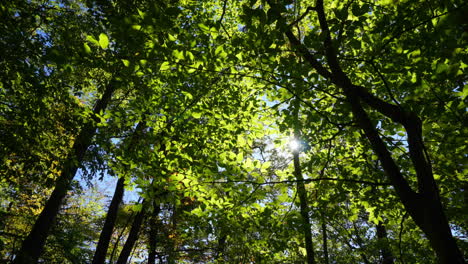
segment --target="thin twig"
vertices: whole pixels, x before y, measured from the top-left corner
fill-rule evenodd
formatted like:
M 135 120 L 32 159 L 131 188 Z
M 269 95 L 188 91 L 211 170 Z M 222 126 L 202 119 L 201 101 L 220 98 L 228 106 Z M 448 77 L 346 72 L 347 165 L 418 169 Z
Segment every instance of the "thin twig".
M 284 184 L 291 184 L 295 183 L 300 182 L 308 183 L 321 181 L 325 180 L 334 181 L 349 182 L 356 183 L 367 184 L 375 186 L 387 186 L 392 184 L 384 182 L 382 183 L 363 180 L 344 179 L 327 177 L 322 177 L 320 178 L 311 179 L 297 180 L 272 181 L 261 182 L 246 180 L 241 180 L 237 181 L 233 180 L 217 181 L 211 181 L 201 182 L 204 184 L 216 184 L 239 183 L 243 183 L 257 185 L 261 185 Z
M 226 14 L 227 0 L 225 0 L 223 4 L 223 9 L 220 19 L 218 21 L 221 26 L 227 35 L 230 40 L 231 38 L 231 36 L 230 35 L 224 26 L 222 22 L 222 21 L 224 18 L 225 12 Z
M 400 107 L 400 103 L 397 101 L 392 92 L 386 79 L 379 70 L 373 61 L 372 59 L 370 62 L 371 65 L 377 73 L 380 78 L 383 82 L 386 89 L 390 97 L 394 103 Z
M 308 7 L 304 13 L 297 19 L 288 25 L 288 28 L 291 28 L 292 27 L 301 21 L 309 12 L 314 10 L 314 8 L 312 7 Z
M 404 226 L 404 222 L 406 219 L 408 215 L 408 212 L 406 212 L 402 218 L 400 225 L 399 240 L 399 246 L 400 262 L 404 264 L 404 262 L 403 257 L 401 244 L 402 240 L 402 235 Z
M 456 8 L 437 15 L 435 15 L 427 19 L 408 28 L 400 31 L 396 34 L 391 37 L 381 46 L 380 51 L 383 51 L 386 47 L 389 44 L 394 40 L 398 38 L 402 35 L 407 32 L 410 32 L 419 27 L 431 21 L 432 21 L 432 19 L 438 18 L 446 15 L 454 11 L 456 11 L 467 5 L 467 3 Z

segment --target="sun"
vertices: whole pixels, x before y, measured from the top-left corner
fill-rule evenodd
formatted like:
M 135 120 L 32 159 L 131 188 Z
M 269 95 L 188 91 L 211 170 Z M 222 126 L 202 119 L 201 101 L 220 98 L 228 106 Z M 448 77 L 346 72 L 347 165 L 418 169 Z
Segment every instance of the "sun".
M 301 145 L 301 143 L 296 139 L 291 139 L 288 144 L 290 149 L 293 151 L 296 151 L 300 149 Z

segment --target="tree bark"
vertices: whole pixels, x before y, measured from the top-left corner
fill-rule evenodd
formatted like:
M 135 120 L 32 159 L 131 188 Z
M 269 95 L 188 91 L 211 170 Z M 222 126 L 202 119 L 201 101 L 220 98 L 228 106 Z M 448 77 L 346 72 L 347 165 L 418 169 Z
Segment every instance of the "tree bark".
M 381 253 L 382 259 L 382 264 L 393 264 L 394 262 L 394 257 L 391 251 L 390 250 L 387 239 L 387 234 L 386 229 L 383 223 L 381 222 L 380 221 L 376 227 L 376 231 Z
M 295 175 L 297 182 L 297 190 L 300 202 L 300 212 L 303 220 L 302 227 L 304 233 L 305 239 L 305 245 L 307 256 L 307 264 L 315 264 L 315 254 L 313 248 L 311 229 L 310 219 L 309 214 L 309 207 L 307 203 L 307 193 L 305 188 L 304 181 L 300 164 L 299 155 L 300 151 L 300 147 L 293 150 L 294 175 Z M 295 101 L 294 112 L 294 116 L 295 120 L 294 135 L 295 140 L 300 141 L 300 132 L 298 124 L 299 104 L 299 100 L 297 97 Z
M 78 169 L 82 162 L 86 152 L 96 132 L 96 124 L 100 122 L 100 118 L 96 115 L 105 110 L 111 98 L 114 91 L 114 87 L 111 82 L 107 87 L 101 98 L 97 102 L 93 110 L 94 116 L 83 128 L 78 135 L 74 143 L 70 153 L 62 166 L 61 173 L 57 180 L 56 184 L 52 193 L 36 221 L 32 229 L 24 241 L 13 262 L 15 264 L 28 264 L 37 263 L 41 254 L 50 230 L 53 225 L 58 214 L 63 200 L 69 189 L 72 181 Z
M 125 224 L 117 238 L 113 246 L 113 248 L 110 256 L 109 263 L 113 263 L 113 261 L 115 254 L 116 251 L 120 240 L 124 234 L 125 231 L 131 222 L 134 217 L 134 213 L 132 212 L 130 216 L 128 218 Z
M 224 257 L 224 253 L 226 244 L 227 236 L 227 235 L 222 233 L 225 233 L 221 231 L 221 234 L 218 240 L 218 244 L 216 250 L 215 260 L 217 261 L 221 261 L 222 263 Z
M 113 231 L 118 212 L 119 206 L 123 199 L 125 183 L 125 176 L 121 176 L 118 180 L 112 200 L 107 213 L 105 223 L 101 232 L 97 247 L 93 259 L 93 264 L 103 264 L 105 261 L 110 241 Z M 134 132 L 131 137 L 128 147 L 126 147 L 127 151 L 132 151 L 135 147 L 139 139 L 141 134 L 146 126 L 145 115 L 143 115 L 142 120 L 136 127 Z
M 155 264 L 156 262 L 156 258 L 157 238 L 159 223 L 159 221 L 158 216 L 161 210 L 159 204 L 154 203 L 154 211 L 152 217 L 148 220 L 150 220 L 149 226 L 150 228 L 149 239 L 148 260 L 148 264 Z
M 116 263 L 119 264 L 126 264 L 134 246 L 138 238 L 138 236 L 143 220 L 145 216 L 145 202 L 143 199 L 142 204 L 143 206 L 140 212 L 136 215 L 129 234 L 127 239 L 122 250 Z
M 407 211 L 421 230 L 425 233 L 441 264 L 462 264 L 466 262 L 453 237 L 439 197 L 439 192 L 432 173 L 431 163 L 422 140 L 422 122 L 416 114 L 406 111 L 399 106 L 384 101 L 368 92 L 364 87 L 353 84 L 346 74 L 341 69 L 331 37 L 322 0 L 317 0 L 316 5 L 313 9 L 317 14 L 320 26 L 324 36 L 323 48 L 330 71 L 325 67 L 310 52 L 295 36 L 289 28 L 285 33 L 291 44 L 297 51 L 320 75 L 329 80 L 334 84 L 342 89 L 348 103 L 359 126 L 364 132 L 370 143 L 373 150 L 377 155 L 387 176 L 390 180 L 397 194 Z M 412 190 L 408 182 L 403 176 L 400 169 L 393 159 L 390 152 L 375 128 L 363 107 L 362 102 L 393 121 L 404 126 L 407 133 L 410 158 L 416 172 L 418 187 L 418 193 Z M 276 5 L 268 1 L 273 10 L 277 9 Z
M 324 262 L 325 264 L 329 264 L 329 256 L 328 252 L 327 237 L 327 233 L 326 224 L 323 217 L 322 218 L 322 230 L 323 246 Z
M 123 199 L 124 191 L 124 185 L 125 179 L 124 177 L 120 177 L 117 182 L 117 183 L 113 197 L 109 207 L 103 228 L 101 232 L 100 236 L 95 252 L 92 263 L 95 264 L 103 264 L 105 261 L 109 244 L 113 231 L 115 223 L 117 216 L 119 206 Z
M 167 244 L 168 248 L 167 263 L 170 264 L 175 264 L 177 255 L 176 248 L 176 243 L 174 237 L 170 238 Z M 171 217 L 172 227 L 169 231 L 174 233 L 173 234 L 175 237 L 178 219 L 178 207 L 175 203 L 173 204 L 172 205 L 172 213 Z

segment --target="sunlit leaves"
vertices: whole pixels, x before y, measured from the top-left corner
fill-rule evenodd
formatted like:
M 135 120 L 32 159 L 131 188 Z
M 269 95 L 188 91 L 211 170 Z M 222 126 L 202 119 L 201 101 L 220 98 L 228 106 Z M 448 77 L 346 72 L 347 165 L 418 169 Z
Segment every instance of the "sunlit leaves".
M 201 118 L 202 114 L 199 112 L 193 112 L 191 113 L 192 117 L 193 117 L 197 119 Z
M 159 69 L 160 71 L 164 71 L 170 69 L 170 67 L 171 67 L 169 62 L 166 61 L 161 64 Z
M 83 44 L 84 50 L 85 52 L 89 54 L 93 51 L 91 50 L 90 46 L 86 43 Z
M 99 36 L 99 44 L 102 49 L 107 49 L 109 45 L 109 40 L 106 34 L 102 33 Z
M 217 248 L 222 237 L 226 235 L 225 251 L 219 254 L 219 263 L 300 263 L 303 259 L 302 234 L 297 230 L 301 223 L 287 141 L 295 125 L 299 125 L 305 147 L 300 157 L 305 177 L 316 244 L 321 244 L 320 223 L 326 221 L 336 263 L 355 263 L 362 261 L 348 252 L 359 252 L 378 262 L 373 227 L 380 221 L 386 222 L 392 247 L 397 248 L 396 238 L 404 212 L 392 187 L 388 186 L 380 162 L 354 121 L 348 104 L 339 88 L 321 76 L 304 61 L 283 33 L 289 28 L 318 62 L 326 65 L 323 43 L 324 37 L 314 9 L 315 1 L 283 1 L 278 12 L 262 1 L 186 1 L 158 4 L 143 1 L 136 7 L 119 1 L 111 13 L 98 11 L 101 6 L 69 9 L 59 6 L 42 11 L 35 21 L 12 26 L 1 45 L 10 50 L 9 46 L 29 51 L 15 59 L 6 56 L 1 83 L 3 90 L 11 88 L 13 92 L 2 94 L 1 121 L 9 152 L 5 156 L 3 169 L 9 173 L 8 182 L 16 186 L 11 193 L 28 184 L 48 187 L 58 174 L 57 165 L 75 140 L 74 136 L 93 115 L 92 110 L 107 84 L 115 85 L 117 91 L 108 110 L 96 116 L 100 123 L 84 168 L 98 168 L 94 172 L 109 170 L 117 176 L 125 175 L 128 189 L 134 189 L 146 199 L 153 199 L 165 206 L 160 216 L 167 234 L 159 234 L 161 244 L 177 241 L 179 248 L 189 249 Z M 464 181 L 463 158 L 466 152 L 464 119 L 468 90 L 466 84 L 466 51 L 462 23 L 454 23 L 458 16 L 448 17 L 440 14 L 453 10 L 434 3 L 425 5 L 410 1 L 344 2 L 325 1 L 326 15 L 339 62 L 353 83 L 362 85 L 381 99 L 417 113 L 423 120 L 423 135 L 443 200 L 458 227 L 466 217 L 456 209 L 462 204 L 460 182 Z M 366 110 L 412 188 L 415 182 L 414 170 L 407 152 L 406 130 L 366 106 Z M 419 245 L 421 233 L 407 219 L 401 241 L 405 248 L 417 248 L 412 260 L 425 255 L 428 247 Z M 38 198 L 35 194 L 30 196 L 25 209 L 33 215 L 39 211 Z M 143 121 L 148 125 L 135 142 L 130 140 L 137 124 Z M 214 255 L 199 260 L 188 254 L 178 258 L 201 263 L 213 261 Z M 295 97 L 300 97 L 299 118 L 294 121 L 292 104 Z M 19 12 L 11 15 L 14 22 L 28 19 Z M 44 22 L 43 32 L 25 30 Z M 357 234 L 362 236 L 362 247 L 356 243 Z M 178 250 L 165 244 L 171 253 Z

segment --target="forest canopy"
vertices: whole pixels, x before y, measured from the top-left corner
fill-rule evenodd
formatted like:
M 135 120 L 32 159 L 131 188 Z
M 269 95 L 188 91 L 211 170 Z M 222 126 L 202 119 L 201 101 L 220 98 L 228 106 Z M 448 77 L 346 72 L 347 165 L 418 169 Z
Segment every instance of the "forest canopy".
M 468 112 L 468 43 L 467 2 L 459 0 L 343 0 L 218 0 L 207 1 L 175 0 L 16 0 L 0 2 L 0 263 L 30 264 L 35 263 L 325 263 L 422 263 L 459 264 L 468 261 Z

